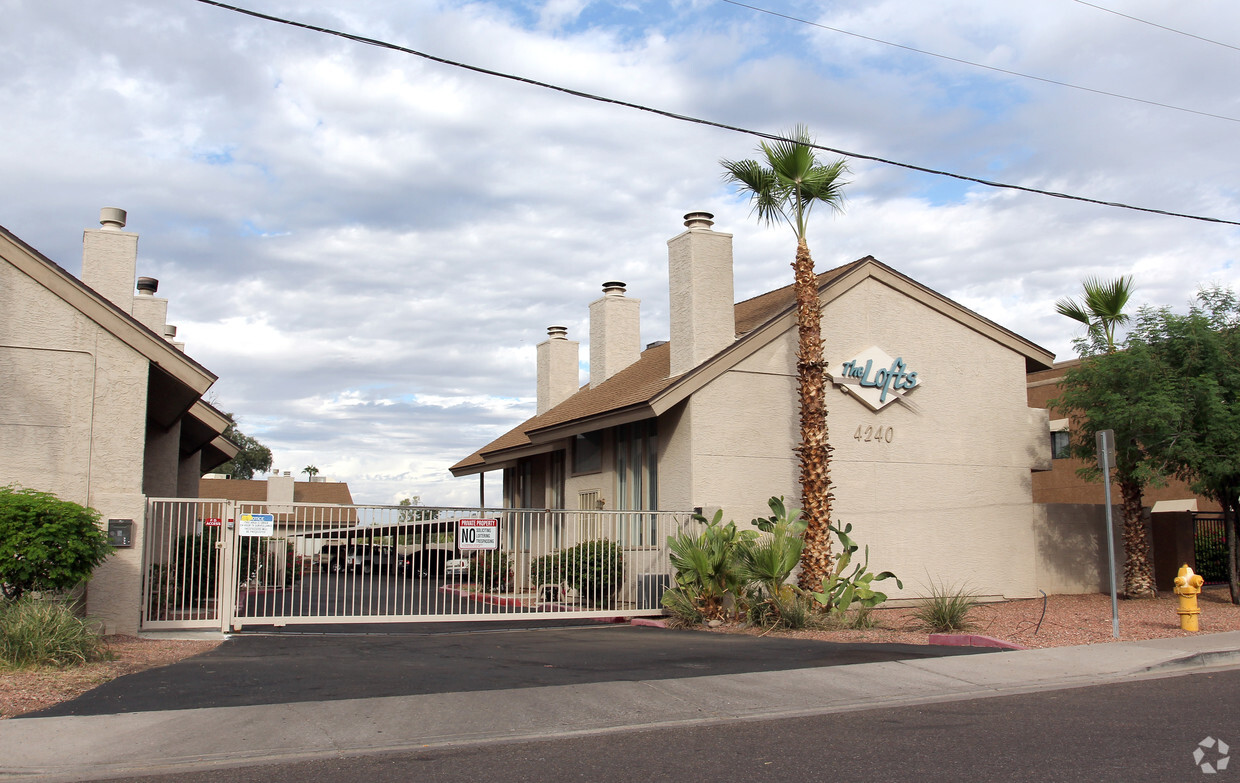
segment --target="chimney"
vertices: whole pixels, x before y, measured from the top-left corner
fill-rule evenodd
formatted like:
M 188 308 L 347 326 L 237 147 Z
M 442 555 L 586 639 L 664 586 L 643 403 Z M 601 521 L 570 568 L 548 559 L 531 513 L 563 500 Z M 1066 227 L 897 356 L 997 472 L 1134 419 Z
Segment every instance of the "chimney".
M 132 298 L 132 315 L 140 322 L 160 336 L 165 336 L 168 300 L 154 296 L 158 289 L 158 280 L 150 277 L 139 277 L 137 283 L 138 294 Z
M 636 361 L 640 354 L 640 300 L 625 297 L 625 285 L 621 282 L 611 281 L 603 284 L 604 296 L 590 304 L 590 387 L 594 388 Z
M 579 389 L 579 342 L 567 340 L 567 328 L 563 326 L 550 326 L 547 331 L 548 339 L 537 346 L 537 414 L 542 414 L 574 394 Z
M 136 273 L 137 247 L 138 235 L 123 231 L 127 216 L 125 210 L 112 207 L 106 207 L 101 210 L 100 220 L 101 228 L 84 230 L 83 249 L 82 281 L 128 314 L 132 314 L 134 281 Z
M 732 235 L 711 230 L 713 214 L 699 211 L 686 214 L 684 224 L 688 230 L 668 241 L 669 264 L 670 376 L 677 376 L 692 369 L 735 341 L 735 322 L 732 249 Z

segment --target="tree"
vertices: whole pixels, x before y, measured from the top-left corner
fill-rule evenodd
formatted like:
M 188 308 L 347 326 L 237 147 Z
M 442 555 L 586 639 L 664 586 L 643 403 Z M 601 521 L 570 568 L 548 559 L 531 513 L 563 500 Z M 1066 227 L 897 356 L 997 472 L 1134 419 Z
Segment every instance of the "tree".
M 828 165 L 818 163 L 807 128 L 797 125 L 786 139 L 759 143 L 765 162 L 749 159 L 737 161 L 722 160 L 725 180 L 750 196 L 754 213 L 767 224 L 782 222 L 792 228 L 798 243 L 793 266 L 798 328 L 797 376 L 800 407 L 800 444 L 796 449 L 800 464 L 803 514 L 806 524 L 798 585 L 805 591 L 820 589 L 823 578 L 830 572 L 832 563 L 830 530 L 831 514 L 830 448 L 825 399 L 825 367 L 821 330 L 821 304 L 813 262 L 806 240 L 808 219 L 814 204 L 822 203 L 839 212 L 843 206 L 842 176 L 849 170 L 842 159 Z
M 1156 353 L 1168 377 L 1175 383 L 1174 392 L 1185 413 L 1180 432 L 1154 445 L 1178 477 L 1189 482 L 1194 492 L 1213 497 L 1224 510 L 1225 535 L 1228 543 L 1227 571 L 1232 603 L 1240 603 L 1240 564 L 1238 560 L 1237 519 L 1240 514 L 1240 306 L 1233 292 L 1216 286 L 1201 290 L 1187 315 L 1178 315 L 1165 308 L 1158 309 L 1144 308 L 1139 314 L 1131 343 L 1139 343 Z
M 1079 366 L 1069 368 L 1060 382 L 1060 394 L 1050 402 L 1050 407 L 1072 418 L 1071 454 L 1086 464 L 1077 473 L 1094 481 L 1102 478 L 1096 459 L 1096 433 L 1108 429 L 1115 431 L 1115 479 L 1121 495 L 1125 560 L 1122 592 L 1127 598 L 1152 597 L 1155 589 L 1149 538 L 1143 519 L 1143 490 L 1149 483 L 1160 483 L 1169 470 L 1158 449 L 1184 429 L 1185 412 L 1177 384 L 1154 350 L 1134 339 L 1122 350 L 1085 357 Z
M 320 472 L 318 468 L 314 465 L 310 465 L 305 467 L 302 472 L 306 473 L 311 481 L 313 480 L 314 476 Z
M 1124 313 L 1133 292 L 1133 276 L 1122 276 L 1110 282 L 1104 282 L 1096 278 L 1088 278 L 1083 281 L 1084 297 L 1080 302 L 1068 297 L 1056 301 L 1056 309 L 1058 313 L 1083 323 L 1087 327 L 1090 340 L 1096 348 L 1104 346 L 1107 353 L 1115 352 L 1115 329 L 1129 322 L 1130 316 Z
M 252 479 L 256 472 L 267 473 L 272 467 L 272 454 L 269 448 L 237 429 L 235 418 L 232 413 L 224 413 L 229 420 L 229 424 L 222 435 L 240 448 L 238 455 L 231 460 L 213 469 L 213 472 L 226 474 L 238 479 Z
M 1078 473 L 1096 480 L 1102 477 L 1096 463 L 1095 433 L 1107 429 L 1114 430 L 1116 443 L 1115 478 L 1121 494 L 1125 559 L 1123 592 L 1128 598 L 1153 597 L 1155 590 L 1150 542 L 1143 520 L 1143 490 L 1151 482 L 1161 482 L 1165 469 L 1149 450 L 1167 435 L 1163 429 L 1177 401 L 1166 396 L 1166 378 L 1155 379 L 1161 371 L 1157 358 L 1146 349 L 1117 352 L 1116 329 L 1131 320 L 1125 312 L 1133 291 L 1132 276 L 1122 276 L 1108 283 L 1092 277 L 1083 281 L 1084 296 L 1081 302 L 1067 297 L 1056 302 L 1056 311 L 1087 326 L 1087 337 L 1074 343 L 1083 360 L 1080 366 L 1068 370 L 1060 384 L 1061 394 L 1050 406 L 1077 419 L 1071 448 L 1073 455 L 1087 463 Z
M 99 527 L 100 514 L 95 510 L 34 490 L 8 486 L 0 488 L 0 585 L 6 598 L 18 599 L 24 592 L 67 590 L 87 579 L 91 573 L 112 551 L 105 532 Z

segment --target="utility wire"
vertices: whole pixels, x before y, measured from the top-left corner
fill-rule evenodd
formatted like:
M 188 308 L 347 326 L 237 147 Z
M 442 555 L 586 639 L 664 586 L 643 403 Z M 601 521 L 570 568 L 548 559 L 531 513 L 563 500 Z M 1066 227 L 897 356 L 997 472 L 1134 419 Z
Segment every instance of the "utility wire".
M 416 56 L 427 60 L 486 75 L 530 85 L 584 99 L 641 111 L 680 121 L 734 132 L 772 141 L 794 141 L 778 135 L 699 118 L 598 95 L 451 60 L 387 42 L 282 18 L 211 0 L 194 0 L 200 3 L 260 19 L 337 37 L 363 44 Z M 806 146 L 843 156 L 994 187 L 1129 210 L 1214 223 L 1240 226 L 1240 221 L 1236 221 L 1149 208 L 992 181 L 811 143 Z
M 1240 47 L 1183 31 L 1133 16 L 1082 0 L 1072 0 L 1078 3 L 1099 10 L 1167 31 L 1199 40 L 1208 43 L 1238 51 L 1240 51 Z
M 865 40 L 956 63 L 1053 85 L 1100 95 L 1231 122 L 1240 122 L 1240 118 L 1212 113 L 1083 86 L 996 67 L 933 52 L 829 26 L 808 20 L 784 14 L 734 0 L 720 0 L 725 3 L 788 20 Z

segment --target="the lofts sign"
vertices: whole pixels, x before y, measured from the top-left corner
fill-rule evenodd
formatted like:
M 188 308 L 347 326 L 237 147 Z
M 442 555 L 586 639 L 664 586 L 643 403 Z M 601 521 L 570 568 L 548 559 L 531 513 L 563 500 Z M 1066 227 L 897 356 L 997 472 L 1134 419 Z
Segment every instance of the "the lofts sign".
M 911 371 L 902 357 L 892 358 L 876 345 L 859 353 L 853 358 L 838 365 L 839 371 L 834 374 L 828 374 L 834 384 L 876 412 L 895 402 L 899 402 L 916 411 L 918 407 L 908 399 L 907 395 L 919 387 L 922 382 L 916 371 Z

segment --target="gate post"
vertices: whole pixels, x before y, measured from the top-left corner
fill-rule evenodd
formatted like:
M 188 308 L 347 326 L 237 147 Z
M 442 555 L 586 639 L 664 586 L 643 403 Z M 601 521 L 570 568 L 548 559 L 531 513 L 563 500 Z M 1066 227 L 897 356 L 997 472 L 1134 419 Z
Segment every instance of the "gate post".
M 218 613 L 221 633 L 231 632 L 236 612 L 238 583 L 235 572 L 237 535 L 236 530 L 237 511 L 238 505 L 234 500 L 224 505 L 225 520 L 216 546 L 220 548 L 218 580 L 216 593 L 218 597 Z

